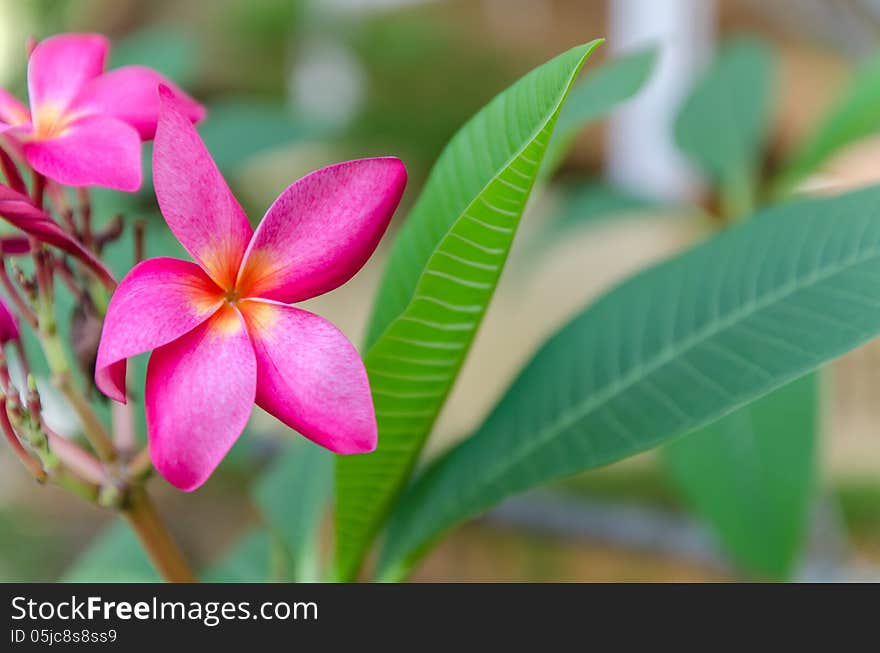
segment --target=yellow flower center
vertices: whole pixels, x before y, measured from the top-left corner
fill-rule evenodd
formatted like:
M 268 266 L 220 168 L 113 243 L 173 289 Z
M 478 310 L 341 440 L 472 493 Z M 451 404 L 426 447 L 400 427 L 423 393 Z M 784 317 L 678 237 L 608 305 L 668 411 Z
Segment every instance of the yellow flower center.
M 63 135 L 70 121 L 70 117 L 65 115 L 57 106 L 47 104 L 40 107 L 34 117 L 34 137 L 37 139 L 47 139 L 57 137 Z

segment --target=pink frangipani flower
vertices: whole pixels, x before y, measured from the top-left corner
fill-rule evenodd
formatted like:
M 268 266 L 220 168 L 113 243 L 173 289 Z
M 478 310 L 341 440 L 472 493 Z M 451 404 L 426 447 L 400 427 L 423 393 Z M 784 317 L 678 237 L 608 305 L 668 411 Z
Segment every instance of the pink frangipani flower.
M 157 85 L 161 83 L 173 88 L 189 120 L 198 121 L 203 117 L 205 109 L 152 69 L 130 65 L 104 73 L 109 46 L 107 39 L 99 34 L 61 34 L 42 40 L 33 51 L 28 62 L 28 89 L 30 109 L 5 90 L 0 89 L 0 131 L 10 138 L 33 169 L 50 179 L 67 186 L 97 185 L 124 191 L 136 191 L 141 183 L 141 140 L 150 140 L 155 132 L 158 113 Z
M 377 428 L 367 375 L 357 351 L 341 332 L 323 318 L 290 305 L 334 289 L 352 277 L 373 253 L 403 193 L 407 174 L 401 160 L 389 157 L 349 161 L 313 172 L 287 188 L 274 202 L 254 232 L 179 102 L 167 88 L 160 87 L 161 107 L 153 158 L 154 183 L 159 206 L 171 230 L 197 263 L 167 258 L 150 259 L 134 267 L 118 287 L 108 307 L 97 358 L 95 381 L 101 390 L 116 401 L 125 402 L 125 359 L 152 349 L 145 387 L 146 418 L 151 457 L 158 471 L 175 486 L 188 491 L 198 488 L 212 473 L 244 428 L 255 403 L 309 439 L 337 453 L 367 453 L 376 447 Z

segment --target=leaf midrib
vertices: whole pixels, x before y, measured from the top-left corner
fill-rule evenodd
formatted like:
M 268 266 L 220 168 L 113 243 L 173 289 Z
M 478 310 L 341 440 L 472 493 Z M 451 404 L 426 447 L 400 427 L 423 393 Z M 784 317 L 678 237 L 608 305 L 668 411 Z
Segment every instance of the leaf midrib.
M 861 255 L 852 257 L 839 265 L 831 265 L 804 277 L 803 281 L 791 284 L 791 288 L 771 293 L 763 300 L 752 302 L 723 319 L 717 319 L 709 326 L 684 341 L 681 347 L 670 347 L 649 362 L 640 364 L 605 392 L 584 403 L 583 407 L 571 409 L 551 427 L 540 431 L 538 436 L 527 441 L 525 446 L 517 450 L 516 456 L 510 463 L 496 469 L 484 476 L 482 486 L 488 486 L 494 483 L 510 469 L 588 414 L 600 408 L 631 387 L 684 353 L 691 350 L 736 323 L 741 322 L 772 304 L 791 296 L 806 288 L 828 279 L 849 268 L 858 266 L 880 255 L 880 246 L 874 246 Z M 730 407 L 726 412 L 731 412 L 748 401 Z

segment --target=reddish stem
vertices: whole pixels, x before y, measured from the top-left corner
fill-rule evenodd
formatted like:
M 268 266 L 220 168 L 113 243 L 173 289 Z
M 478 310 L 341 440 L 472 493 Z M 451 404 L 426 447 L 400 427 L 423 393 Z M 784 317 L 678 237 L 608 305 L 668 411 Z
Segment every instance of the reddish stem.
M 145 257 L 145 230 L 146 224 L 143 219 L 138 219 L 134 225 L 134 242 L 135 246 L 134 257 L 136 264 L 142 262 Z
M 92 232 L 92 225 L 91 220 L 92 214 L 89 194 L 87 188 L 77 188 L 77 196 L 79 200 L 81 220 L 81 231 L 83 242 L 88 249 L 94 250 L 94 240 Z
M 85 292 L 80 288 L 75 279 L 72 272 L 66 262 L 62 260 L 57 260 L 55 266 L 56 270 L 64 283 L 73 296 L 79 300 L 81 300 Z
M 106 480 L 104 468 L 96 458 L 69 440 L 58 434 L 46 425 L 45 420 L 41 420 L 42 429 L 47 437 L 50 450 L 70 469 L 85 480 L 100 486 L 104 484 Z
M 73 212 L 67 200 L 64 189 L 56 184 L 47 184 L 46 190 L 57 212 L 61 217 L 63 225 L 71 235 L 76 236 L 76 228 L 73 219 Z
M 46 249 L 41 247 L 39 243 L 34 239 L 32 243 L 32 248 L 35 270 L 35 276 L 39 292 L 41 296 L 41 301 L 50 301 L 53 295 L 53 280 L 54 276 L 52 272 L 53 262 L 52 254 Z
M 41 174 L 35 171 L 33 176 L 32 199 L 33 202 L 38 208 L 43 209 L 44 198 L 44 194 L 46 183 L 46 178 Z
M 122 234 L 124 226 L 121 214 L 115 214 L 94 236 L 94 243 L 97 252 L 101 252 L 105 245 L 118 239 Z
M 0 163 L 9 186 L 18 192 L 22 193 L 26 193 L 26 186 L 18 168 L 13 160 L 10 156 L 4 149 L 0 148 Z

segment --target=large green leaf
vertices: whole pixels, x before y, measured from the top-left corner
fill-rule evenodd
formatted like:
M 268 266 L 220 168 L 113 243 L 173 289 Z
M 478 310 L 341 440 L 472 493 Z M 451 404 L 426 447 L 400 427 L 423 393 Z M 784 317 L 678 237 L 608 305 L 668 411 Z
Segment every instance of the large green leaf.
M 557 478 L 616 461 L 703 426 L 870 339 L 880 331 L 880 188 L 831 199 L 795 202 L 772 208 L 679 256 L 640 273 L 612 290 L 551 338 L 528 365 L 474 436 L 457 446 L 420 477 L 401 500 L 390 522 L 381 568 L 386 577 L 400 576 L 439 534 L 509 496 Z
M 846 92 L 835 102 L 812 137 L 799 147 L 784 167 L 775 188 L 778 195 L 788 194 L 797 184 L 827 161 L 831 156 L 844 147 L 880 131 L 880 54 L 863 63 L 853 77 Z
M 664 460 L 667 470 L 687 501 L 711 526 L 732 558 L 742 570 L 754 577 L 782 580 L 789 576 L 800 550 L 815 485 L 817 469 L 816 450 L 819 423 L 817 374 L 810 374 L 665 447 Z
M 354 576 L 391 503 L 408 478 L 424 442 L 457 375 L 493 293 L 563 102 L 583 63 L 600 41 L 574 48 L 531 72 L 481 110 L 450 142 L 436 164 L 419 199 L 393 246 L 369 330 L 369 350 L 365 358 L 379 426 L 379 448 L 369 456 L 340 457 L 337 464 L 337 573 L 343 580 Z
M 736 216 L 752 210 L 755 202 L 757 173 L 772 106 L 773 73 L 774 65 L 772 53 L 764 44 L 753 39 L 741 38 L 726 45 L 684 102 L 675 124 L 675 136 L 679 147 L 701 167 L 719 186 L 725 214 Z
M 603 117 L 620 104 L 636 95 L 649 79 L 658 57 L 658 48 L 650 47 L 617 57 L 590 71 L 573 87 L 561 113 L 546 153 L 542 174 L 549 175 L 559 164 L 579 131 L 590 123 Z
M 254 499 L 269 528 L 283 543 L 292 562 L 293 580 L 301 582 L 315 582 L 320 580 L 318 537 L 322 518 L 326 513 L 333 489 L 333 455 L 328 451 L 300 437 L 289 444 L 286 451 L 261 478 L 254 491 Z

